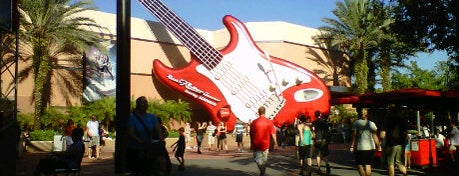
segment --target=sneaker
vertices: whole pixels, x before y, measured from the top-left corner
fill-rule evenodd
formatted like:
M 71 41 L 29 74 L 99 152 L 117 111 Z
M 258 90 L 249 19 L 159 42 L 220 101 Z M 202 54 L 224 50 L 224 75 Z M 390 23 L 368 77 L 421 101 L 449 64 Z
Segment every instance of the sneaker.
M 331 171 L 330 166 L 328 163 L 326 166 L 326 173 L 329 174 L 330 174 Z

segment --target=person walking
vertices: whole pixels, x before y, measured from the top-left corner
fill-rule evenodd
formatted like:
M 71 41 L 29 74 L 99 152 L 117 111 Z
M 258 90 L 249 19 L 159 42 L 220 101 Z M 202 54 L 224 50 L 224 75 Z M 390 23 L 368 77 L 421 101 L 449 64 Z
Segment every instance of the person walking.
M 348 133 L 348 128 L 347 128 L 345 119 L 343 118 L 341 121 L 341 122 L 338 127 L 337 130 L 341 135 L 343 140 L 343 143 L 347 143 L 348 141 L 347 137 Z
M 213 144 L 215 144 L 216 128 L 218 128 L 214 125 L 213 124 L 211 120 L 210 122 L 209 120 L 208 125 L 206 129 L 206 132 L 208 140 L 208 150 L 210 151 L 212 148 Z
M 299 124 L 297 124 L 297 128 L 299 133 L 298 147 L 299 157 L 300 171 L 300 175 L 304 175 L 304 169 L 306 166 L 307 175 L 310 176 L 312 172 L 312 146 L 313 142 L 314 134 L 312 130 L 311 121 L 310 117 L 306 117 L 304 114 L 300 114 L 299 117 Z M 307 165 L 305 165 L 305 158 L 306 160 Z
M 179 164 L 178 170 L 182 172 L 185 168 L 184 163 L 184 156 L 186 143 L 185 142 L 185 129 L 182 127 L 178 129 L 180 135 L 178 140 L 170 146 L 173 148 L 172 151 L 175 152 L 175 158 L 178 160 Z
M 191 136 L 192 130 L 191 126 L 189 122 L 186 122 L 186 126 L 184 127 L 185 133 L 185 137 L 186 149 L 192 149 L 191 142 Z
M 328 158 L 329 152 L 328 143 L 329 145 L 329 126 L 325 118 L 323 118 L 321 112 L 317 110 L 314 114 L 316 118 L 312 124 L 314 133 L 315 134 L 314 143 L 314 153 L 316 157 L 317 166 L 320 173 L 322 172 L 321 167 L 321 163 L 322 159 L 325 162 L 326 166 L 326 174 L 330 174 L 331 171 Z
M 100 144 L 99 127 L 99 123 L 95 114 L 91 115 L 91 119 L 87 122 L 86 127 L 86 133 L 90 140 L 89 143 L 90 150 L 88 158 L 93 158 L 100 159 L 100 157 L 99 152 L 100 154 L 99 148 Z
M 381 139 L 385 139 L 385 146 L 384 150 L 388 167 L 388 175 L 393 176 L 395 173 L 395 164 L 398 168 L 403 175 L 407 175 L 407 170 L 402 160 L 404 155 L 404 149 L 407 142 L 408 137 L 407 129 L 408 131 L 408 124 L 407 120 L 402 117 L 400 110 L 395 107 L 390 107 L 389 112 L 388 111 L 389 116 L 385 118 L 385 119 L 381 128 Z
M 197 149 L 197 153 L 199 154 L 203 153 L 201 151 L 201 147 L 204 136 L 205 131 L 207 127 L 207 122 L 202 122 L 204 123 L 198 122 L 196 122 L 196 133 Z
M 253 151 L 254 160 L 256 163 L 262 176 L 266 174 L 266 167 L 271 139 L 272 137 L 274 140 L 274 149 L 277 149 L 278 147 L 276 136 L 276 131 L 273 124 L 271 120 L 270 120 L 265 117 L 265 113 L 266 109 L 263 106 L 258 109 L 258 113 L 259 117 L 252 122 L 250 126 L 250 130 L 251 148 Z
M 374 152 L 375 149 L 381 150 L 379 139 L 377 135 L 377 128 L 376 124 L 368 119 L 368 113 L 366 109 L 363 109 L 361 115 L 360 119 L 356 120 L 353 124 L 352 129 L 352 136 L 351 140 L 350 151 L 354 153 L 356 165 L 360 176 L 370 176 L 372 171 L 371 164 L 373 160 Z
M 157 152 L 164 152 L 165 143 L 158 119 L 154 114 L 147 113 L 148 103 L 146 97 L 142 96 L 136 99 L 136 107 L 129 117 L 127 123 L 128 142 L 126 152 L 126 160 L 127 166 L 130 170 L 132 175 L 136 176 L 139 175 L 149 175 L 153 173 L 158 174 L 163 172 L 167 172 L 166 159 L 159 158 L 165 155 Z M 148 150 L 150 147 L 154 149 L 154 151 Z
M 233 132 L 234 131 L 233 133 L 236 137 L 235 141 L 237 144 L 237 148 L 238 146 L 237 152 L 243 152 L 243 138 L 245 130 L 244 123 L 238 118 L 237 117 L 236 122 Z

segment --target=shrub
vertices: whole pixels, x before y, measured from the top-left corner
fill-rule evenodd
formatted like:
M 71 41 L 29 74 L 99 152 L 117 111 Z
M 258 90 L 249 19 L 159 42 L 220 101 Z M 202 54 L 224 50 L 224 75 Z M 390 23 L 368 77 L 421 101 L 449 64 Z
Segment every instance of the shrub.
M 18 113 L 17 118 L 18 123 L 22 130 L 23 131 L 28 131 L 34 127 L 34 115 L 31 113 L 23 114 L 25 113 Z
M 180 136 L 180 132 L 179 134 L 178 130 L 169 130 L 169 132 L 168 130 L 169 134 L 168 138 L 178 138 Z
M 30 132 L 30 140 L 33 141 L 52 141 L 54 140 L 54 136 L 56 133 L 55 131 L 51 130 L 35 130 Z

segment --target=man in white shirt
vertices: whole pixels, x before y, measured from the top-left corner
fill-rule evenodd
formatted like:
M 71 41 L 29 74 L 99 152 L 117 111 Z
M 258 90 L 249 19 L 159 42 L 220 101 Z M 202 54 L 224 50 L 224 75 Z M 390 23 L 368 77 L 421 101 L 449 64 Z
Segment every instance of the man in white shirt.
M 90 140 L 89 142 L 89 146 L 91 150 L 88 151 L 90 151 L 88 156 L 89 158 L 93 158 L 100 159 L 99 150 L 100 141 L 99 130 L 99 122 L 97 121 L 97 117 L 94 115 L 92 115 L 91 118 L 92 119 L 88 121 L 86 125 L 86 133 Z M 94 154 L 94 158 L 93 156 Z

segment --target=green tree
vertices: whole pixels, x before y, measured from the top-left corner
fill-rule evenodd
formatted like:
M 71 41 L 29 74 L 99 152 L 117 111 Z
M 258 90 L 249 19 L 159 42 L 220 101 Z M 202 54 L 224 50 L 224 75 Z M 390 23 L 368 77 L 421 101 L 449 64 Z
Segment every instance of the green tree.
M 450 57 L 454 59 L 458 65 L 459 61 L 459 35 L 458 37 L 459 13 L 458 9 L 459 5 L 459 0 L 390 0 L 396 3 L 396 11 L 395 15 L 396 19 L 395 31 L 400 34 L 401 39 L 406 41 L 406 43 L 410 43 L 417 47 L 426 48 L 430 51 L 435 50 L 440 50 L 447 51 Z
M 319 69 L 314 69 L 313 72 L 318 75 L 326 82 L 332 82 L 332 86 L 348 86 L 348 76 L 350 75 L 349 70 L 349 61 L 345 54 L 330 44 L 330 41 L 319 41 L 315 43 L 321 48 L 328 48 L 326 49 L 320 49 L 307 48 L 305 52 L 312 56 L 306 58 L 313 61 L 322 67 Z
M 458 37 L 459 13 L 458 9 L 459 5 L 459 0 L 437 0 L 433 1 L 429 0 L 391 0 L 389 1 L 394 2 L 395 10 L 394 16 L 396 21 L 394 25 L 393 29 L 398 35 L 400 39 L 410 46 L 406 48 L 419 48 L 426 52 L 431 52 L 435 50 L 446 51 L 449 57 L 453 62 L 449 62 L 448 66 L 452 74 L 448 79 L 448 90 L 459 90 L 459 76 L 457 76 L 459 65 L 459 46 Z
M 441 83 L 442 82 L 442 78 L 434 71 L 425 70 L 420 68 L 419 67 L 415 61 L 411 61 L 409 67 L 408 65 L 408 70 L 405 74 L 399 71 L 395 71 L 393 74 L 392 79 L 392 86 L 394 89 L 413 88 L 417 88 L 433 90 L 441 90 L 446 86 Z
M 459 80 L 459 66 L 453 63 L 454 62 L 450 60 L 448 61 L 440 61 L 436 63 L 433 71 L 436 76 L 437 80 L 437 81 L 441 87 L 440 89 L 445 91 L 450 90 L 459 90 L 459 82 L 456 80 Z
M 35 114 L 35 121 L 39 122 L 40 118 L 47 106 L 51 103 L 53 90 L 54 88 L 58 88 L 60 92 L 65 99 L 67 104 L 71 104 L 70 98 L 81 94 L 82 76 L 82 57 L 85 50 L 90 46 L 95 46 L 103 50 L 102 45 L 100 47 L 101 37 L 98 33 L 86 30 L 90 28 L 102 28 L 95 21 L 89 18 L 77 15 L 84 11 L 93 9 L 90 1 L 87 2 L 67 0 L 20 0 L 18 4 L 21 18 L 20 25 L 20 32 L 21 44 L 24 52 L 21 53 L 24 63 L 30 64 L 23 68 L 19 73 L 19 81 L 24 81 L 33 73 L 34 85 L 32 99 L 34 102 Z M 52 84 L 57 86 L 50 86 Z
M 376 47 L 380 37 L 384 34 L 382 29 L 389 26 L 390 22 L 378 19 L 380 16 L 376 15 L 372 6 L 373 0 L 344 0 L 344 2 L 336 2 L 337 8 L 332 11 L 336 18 L 337 19 L 325 18 L 321 20 L 329 25 L 318 28 L 323 32 L 318 37 L 319 40 L 331 40 L 331 44 L 337 46 L 348 53 L 351 61 L 351 68 L 357 93 L 361 94 L 366 92 L 368 88 L 368 83 L 367 76 L 369 72 L 368 62 L 373 54 L 370 53 L 371 49 Z
M 397 67 L 404 66 L 404 62 L 409 56 L 414 55 L 415 51 L 419 51 L 415 48 L 411 48 L 405 43 L 400 40 L 398 35 L 393 31 L 394 23 L 393 17 L 394 7 L 378 1 L 373 1 L 372 4 L 373 13 L 376 17 L 374 23 L 379 24 L 375 26 L 381 26 L 382 35 L 377 38 L 377 45 L 373 52 L 375 53 L 373 60 L 374 64 L 372 63 L 373 68 L 369 70 L 375 72 L 373 77 L 370 79 L 376 79 L 376 72 L 378 73 L 381 80 L 380 83 L 382 87 L 382 91 L 384 92 L 392 90 L 391 83 L 391 70 Z M 376 81 L 370 81 L 369 88 L 375 88 Z

